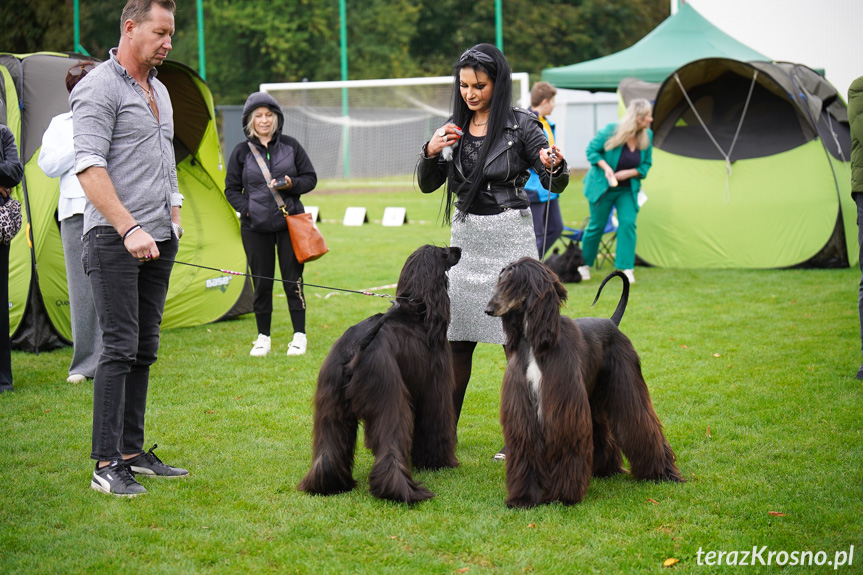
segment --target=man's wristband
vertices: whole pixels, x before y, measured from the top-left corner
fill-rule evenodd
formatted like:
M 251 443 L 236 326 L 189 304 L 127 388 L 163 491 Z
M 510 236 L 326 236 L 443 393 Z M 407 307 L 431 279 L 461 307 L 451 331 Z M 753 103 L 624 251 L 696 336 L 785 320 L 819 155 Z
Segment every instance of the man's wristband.
M 123 236 L 124 243 L 126 239 L 135 232 L 141 229 L 141 226 L 136 224 L 128 230 L 127 230 Z

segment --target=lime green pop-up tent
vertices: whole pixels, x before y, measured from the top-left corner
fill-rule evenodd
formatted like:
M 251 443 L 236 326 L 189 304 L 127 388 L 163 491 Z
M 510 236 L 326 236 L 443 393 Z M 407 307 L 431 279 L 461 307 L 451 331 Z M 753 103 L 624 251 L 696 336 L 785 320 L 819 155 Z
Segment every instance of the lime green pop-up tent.
M 64 258 L 56 213 L 59 194 L 59 181 L 46 176 L 36 164 L 43 134 L 53 116 L 69 110 L 68 95 L 64 82 L 66 73 L 75 59 L 90 59 L 74 54 L 36 53 L 26 55 L 0 54 L 1 95 L 5 105 L 5 117 L 0 117 L 13 130 L 25 171 L 24 179 L 12 194 L 22 201 L 24 221 L 22 232 L 13 240 L 10 250 L 9 296 L 10 330 L 15 348 L 39 351 L 67 344 L 72 336 Z M 242 271 L 247 268 L 236 214 L 223 196 L 224 174 L 211 95 L 205 83 L 193 70 L 177 62 L 167 61 L 159 68 L 158 77 L 168 88 L 174 110 L 175 130 L 174 142 L 180 190 L 185 197 L 182 215 L 185 232 L 176 260 L 201 266 Z M 198 325 L 251 310 L 246 283 L 240 276 L 177 264 L 172 274 L 163 323 L 164 328 Z
M 740 61 L 718 58 L 709 58 L 689 63 L 676 71 L 659 87 L 653 112 L 654 147 L 653 166 L 643 185 L 648 198 L 638 217 L 638 257 L 646 263 L 663 267 L 709 268 L 846 267 L 858 263 L 856 209 L 850 194 L 850 135 L 846 106 L 836 90 L 818 73 L 800 64 Z
M 631 77 L 650 82 L 661 82 L 676 69 L 693 60 L 710 57 L 723 57 L 746 61 L 770 59 L 742 44 L 713 25 L 688 4 L 683 4 L 677 13 L 669 17 L 635 44 L 619 52 L 600 58 L 562 67 L 544 69 L 541 78 L 559 88 L 615 91 L 623 78 Z

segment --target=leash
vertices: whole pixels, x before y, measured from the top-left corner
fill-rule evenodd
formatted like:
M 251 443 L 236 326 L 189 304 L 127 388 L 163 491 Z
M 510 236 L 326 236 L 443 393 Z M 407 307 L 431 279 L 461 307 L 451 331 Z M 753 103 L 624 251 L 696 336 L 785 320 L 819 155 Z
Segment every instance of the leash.
M 211 267 L 165 258 L 160 258 L 164 261 L 217 272 L 233 275 L 275 281 L 303 286 L 344 292 L 382 298 L 397 299 L 409 299 L 402 296 L 395 296 L 388 294 L 380 294 L 369 291 L 353 290 L 342 288 L 305 283 L 306 282 L 288 280 L 268 277 L 229 270 Z
M 548 194 L 546 202 L 546 207 L 544 217 L 544 228 L 543 235 L 542 252 L 540 255 L 540 261 L 544 260 L 547 248 L 546 244 L 547 238 L 547 229 L 549 217 L 549 210 L 551 198 L 554 166 L 554 162 L 556 155 L 554 151 L 554 146 L 550 146 L 551 152 L 550 156 L 552 168 L 549 172 L 549 177 Z

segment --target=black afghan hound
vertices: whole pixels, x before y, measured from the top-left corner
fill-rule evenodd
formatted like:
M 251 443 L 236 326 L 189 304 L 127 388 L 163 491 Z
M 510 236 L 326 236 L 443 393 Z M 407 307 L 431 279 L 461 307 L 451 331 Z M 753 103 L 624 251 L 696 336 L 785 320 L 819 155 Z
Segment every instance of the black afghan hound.
M 507 451 L 506 462 L 507 506 L 530 507 L 558 500 L 567 506 L 582 501 L 592 475 L 602 477 L 623 472 L 621 452 L 629 459 L 632 475 L 638 479 L 684 481 L 675 464 L 675 455 L 664 436 L 641 372 L 640 360 L 630 340 L 618 329 L 628 301 L 629 283 L 623 272 L 615 271 L 601 282 L 594 305 L 607 281 L 616 276 L 623 280 L 623 294 L 611 319 L 595 318 L 569 319 L 558 312 L 568 293 L 556 275 L 542 263 L 530 258 L 524 258 L 502 269 L 494 294 L 485 311 L 489 315 L 502 317 L 508 362 L 502 385 L 501 420 Z
M 412 478 L 411 465 L 425 470 L 459 466 L 455 455 L 456 435 L 453 396 L 454 380 L 451 351 L 446 336 L 450 315 L 447 272 L 461 257 L 461 248 L 424 245 L 409 256 L 399 277 L 394 305 L 385 313 L 375 315 L 349 328 L 333 345 L 319 372 L 315 402 L 312 467 L 297 489 L 313 494 L 329 495 L 352 490 L 356 484 L 352 473 L 359 420 L 364 422 L 366 447 L 373 452 L 375 460 L 369 476 L 370 491 L 375 497 L 409 503 L 420 502 L 435 495 Z

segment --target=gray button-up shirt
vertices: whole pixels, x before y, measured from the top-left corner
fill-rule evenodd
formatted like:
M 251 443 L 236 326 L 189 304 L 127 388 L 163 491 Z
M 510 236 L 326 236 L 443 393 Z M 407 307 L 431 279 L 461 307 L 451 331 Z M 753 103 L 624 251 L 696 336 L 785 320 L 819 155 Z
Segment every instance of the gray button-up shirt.
M 167 88 L 155 78 L 156 68 L 151 69 L 148 81 L 159 110 L 159 120 L 149 106 L 143 89 L 117 60 L 115 47 L 110 53 L 110 58 L 91 71 L 75 86 L 69 98 L 72 111 L 75 154 L 75 172 L 79 173 L 92 166 L 106 168 L 121 202 L 143 228 L 157 241 L 165 241 L 171 238 L 171 206 L 182 204 L 182 196 L 179 192 L 173 143 L 173 110 Z M 96 226 L 111 225 L 88 201 L 84 214 L 84 233 Z

